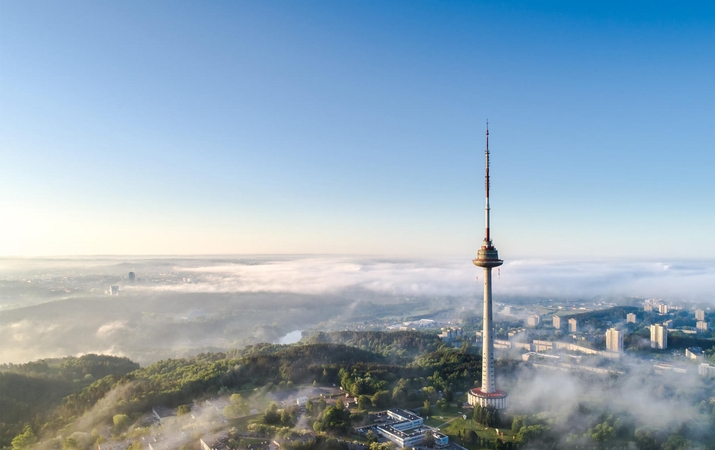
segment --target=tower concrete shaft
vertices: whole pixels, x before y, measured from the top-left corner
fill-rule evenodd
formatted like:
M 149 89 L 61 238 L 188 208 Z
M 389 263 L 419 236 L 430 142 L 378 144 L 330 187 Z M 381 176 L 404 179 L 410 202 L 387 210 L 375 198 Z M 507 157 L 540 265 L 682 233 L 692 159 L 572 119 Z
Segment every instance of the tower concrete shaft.
M 492 310 L 492 304 L 491 267 L 484 267 L 484 292 L 483 315 L 483 337 L 482 372 L 482 391 L 486 393 L 492 393 L 496 391 L 494 369 L 494 336 Z

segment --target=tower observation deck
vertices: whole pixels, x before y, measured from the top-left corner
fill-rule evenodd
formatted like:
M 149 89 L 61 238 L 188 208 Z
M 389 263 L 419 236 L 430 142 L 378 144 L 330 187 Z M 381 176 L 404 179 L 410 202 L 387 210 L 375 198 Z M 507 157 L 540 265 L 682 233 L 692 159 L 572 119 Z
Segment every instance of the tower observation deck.
M 471 389 L 468 393 L 468 404 L 477 405 L 499 409 L 506 409 L 509 404 L 508 393 L 496 388 L 494 369 L 494 330 L 492 308 L 492 269 L 502 265 L 503 261 L 499 259 L 498 251 L 493 245 L 490 234 L 490 204 L 489 200 L 490 186 L 489 133 L 487 122 L 485 159 L 486 163 L 485 188 L 486 194 L 485 217 L 485 237 L 481 247 L 478 251 L 477 258 L 473 260 L 474 265 L 484 269 L 483 332 L 482 369 L 482 382 L 481 387 Z

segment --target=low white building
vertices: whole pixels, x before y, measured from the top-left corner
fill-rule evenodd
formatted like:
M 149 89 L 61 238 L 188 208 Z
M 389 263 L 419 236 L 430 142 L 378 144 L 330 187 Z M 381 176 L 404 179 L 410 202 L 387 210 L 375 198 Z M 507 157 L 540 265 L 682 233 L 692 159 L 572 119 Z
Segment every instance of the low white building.
M 690 347 L 685 350 L 685 356 L 690 359 L 694 360 L 698 360 L 702 359 L 703 355 L 702 349 L 699 347 Z
M 715 366 L 710 365 L 706 363 L 701 363 L 699 366 L 698 370 L 698 374 L 701 376 L 710 377 L 715 377 Z
M 431 433 L 434 439 L 435 447 L 442 448 L 449 446 L 449 440 L 447 436 L 432 428 L 424 425 L 424 419 L 412 411 L 400 409 L 389 409 L 386 414 L 394 421 L 391 423 L 377 426 L 376 431 L 381 435 L 401 448 L 409 448 L 418 446 L 425 442 L 425 434 Z

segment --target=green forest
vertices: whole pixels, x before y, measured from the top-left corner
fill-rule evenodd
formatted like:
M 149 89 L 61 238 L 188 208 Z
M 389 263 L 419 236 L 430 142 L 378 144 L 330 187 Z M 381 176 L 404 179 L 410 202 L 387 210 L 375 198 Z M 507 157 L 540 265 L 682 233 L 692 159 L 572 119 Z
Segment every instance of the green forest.
M 203 353 L 190 358 L 164 360 L 143 368 L 125 358 L 96 355 L 0 366 L 0 445 L 3 449 L 26 450 L 43 441 L 42 450 L 86 450 L 92 443 L 101 441 L 101 435 L 79 443 L 73 434 L 110 427 L 125 440 L 130 425 L 157 406 L 177 409 L 179 415 L 191 412 L 191 404 L 219 396 L 231 397 L 222 415 L 236 422 L 235 443 L 242 442 L 240 427 L 258 438 L 294 436 L 301 412 L 296 408 L 266 402 L 259 413 L 248 413 L 256 403 L 254 396 L 306 386 L 337 386 L 358 402 L 348 409 L 341 398 L 336 402 L 311 399 L 305 407 L 308 428 L 318 434 L 310 442 L 319 447 L 338 442 L 331 438 L 353 436 L 353 426 L 365 424 L 368 412 L 397 406 L 458 419 L 447 430 L 451 438 L 470 450 L 482 448 L 626 448 L 635 444 L 640 449 L 673 448 L 715 448 L 715 400 L 713 391 L 677 392 L 699 407 L 698 419 L 689 418 L 669 428 L 651 429 L 624 411 L 610 411 L 605 404 L 584 400 L 575 415 L 560 418 L 537 410 L 499 414 L 495 411 L 478 409 L 464 422 L 459 411 L 469 388 L 476 386 L 481 375 L 481 356 L 470 347 L 455 348 L 444 345 L 433 335 L 410 331 L 402 332 L 349 332 L 319 333 L 293 345 L 260 344 L 226 353 Z M 516 376 L 534 376 L 527 364 L 520 369 L 514 361 L 498 361 L 497 368 L 501 380 L 514 380 Z M 482 430 L 495 427 L 509 430 L 510 440 L 488 439 Z M 619 382 L 612 378 L 603 380 L 591 374 L 593 386 Z M 305 450 L 309 445 L 304 438 L 294 445 Z M 134 427 L 136 437 L 142 428 Z

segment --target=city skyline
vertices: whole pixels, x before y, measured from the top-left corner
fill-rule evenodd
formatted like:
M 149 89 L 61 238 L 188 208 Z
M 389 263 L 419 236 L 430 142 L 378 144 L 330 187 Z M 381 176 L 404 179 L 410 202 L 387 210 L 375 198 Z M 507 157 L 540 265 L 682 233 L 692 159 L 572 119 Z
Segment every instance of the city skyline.
M 703 259 L 715 256 L 713 193 L 715 95 L 709 82 L 715 63 L 711 48 L 715 38 L 715 10 L 712 6 L 647 3 L 558 2 L 545 5 L 474 3 L 311 4 L 218 2 L 209 6 L 187 3 L 2 3 L 0 18 L 0 105 L 0 256 L 232 254 L 360 254 L 417 257 L 470 257 L 479 245 L 482 136 L 485 119 L 490 119 L 496 180 L 493 221 L 499 248 L 511 258 L 558 258 Z

